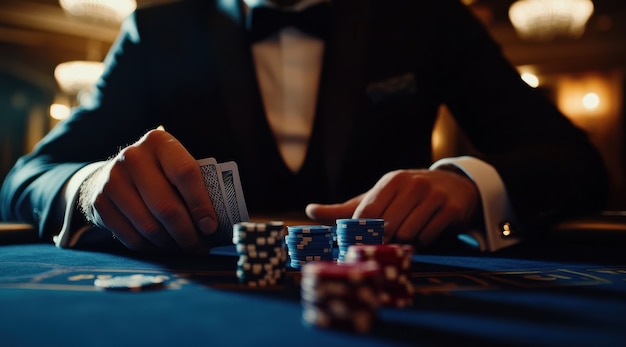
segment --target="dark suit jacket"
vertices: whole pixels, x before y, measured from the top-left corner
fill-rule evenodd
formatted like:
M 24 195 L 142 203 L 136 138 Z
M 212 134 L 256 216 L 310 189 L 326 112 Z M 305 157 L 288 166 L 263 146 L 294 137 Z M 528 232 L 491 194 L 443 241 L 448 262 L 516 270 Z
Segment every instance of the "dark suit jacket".
M 44 239 L 60 227 L 61 219 L 50 206 L 68 177 L 87 162 L 108 159 L 123 146 L 132 143 L 148 130 L 162 125 L 182 142 L 197 159 L 212 156 L 219 161 L 237 160 L 249 211 L 301 209 L 308 201 L 337 202 L 368 190 L 384 173 L 394 169 L 426 167 L 431 163 L 431 134 L 439 106 L 446 103 L 465 133 L 502 176 L 520 220 L 531 229 L 554 216 L 601 207 L 606 199 L 606 177 L 601 160 L 582 131 L 572 126 L 549 102 L 523 83 L 479 22 L 456 0 L 334 0 L 333 5 L 332 34 L 326 46 L 316 118 L 308 156 L 301 172 L 293 176 L 282 163 L 263 110 L 241 9 L 235 0 L 188 1 L 139 10 L 124 23 L 119 37 L 106 59 L 107 67 L 90 104 L 84 105 L 46 136 L 33 153 L 20 159 L 5 181 L 1 194 L 3 219 L 37 223 Z

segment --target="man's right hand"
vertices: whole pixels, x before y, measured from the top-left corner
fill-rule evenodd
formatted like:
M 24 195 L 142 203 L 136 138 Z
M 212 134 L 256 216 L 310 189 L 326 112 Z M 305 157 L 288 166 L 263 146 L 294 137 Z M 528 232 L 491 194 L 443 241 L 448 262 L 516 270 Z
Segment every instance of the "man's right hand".
M 151 130 L 135 143 L 123 149 L 102 167 L 96 171 L 82 184 L 80 194 L 80 206 L 88 221 L 99 227 L 109 229 L 128 249 L 150 251 L 168 250 L 172 251 L 181 250 L 185 252 L 206 252 L 210 246 L 206 236 L 215 232 L 217 228 L 217 218 L 207 191 L 197 162 L 176 138 L 162 130 Z

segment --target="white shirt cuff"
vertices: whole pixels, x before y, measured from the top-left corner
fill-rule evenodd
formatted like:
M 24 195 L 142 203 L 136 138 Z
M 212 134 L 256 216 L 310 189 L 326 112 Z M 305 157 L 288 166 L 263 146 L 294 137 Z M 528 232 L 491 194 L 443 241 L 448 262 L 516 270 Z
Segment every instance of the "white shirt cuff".
M 520 240 L 519 229 L 505 186 L 496 170 L 490 165 L 483 161 L 473 157 L 463 156 L 459 157 L 440 159 L 429 167 L 432 170 L 444 165 L 453 165 L 465 173 L 477 185 L 482 202 L 485 226 L 485 232 L 473 230 L 460 234 L 459 239 L 484 251 L 494 251 L 517 244 Z
M 76 206 L 79 195 L 80 186 L 88 176 L 104 164 L 106 162 L 96 162 L 87 165 L 76 172 L 65 185 L 61 193 L 62 203 L 66 205 L 63 225 L 59 234 L 53 237 L 53 240 L 56 246 L 60 248 L 70 248 L 74 246 L 80 237 L 87 229 L 91 228 L 91 226 L 84 226 L 76 230 L 72 230 L 71 222 Z

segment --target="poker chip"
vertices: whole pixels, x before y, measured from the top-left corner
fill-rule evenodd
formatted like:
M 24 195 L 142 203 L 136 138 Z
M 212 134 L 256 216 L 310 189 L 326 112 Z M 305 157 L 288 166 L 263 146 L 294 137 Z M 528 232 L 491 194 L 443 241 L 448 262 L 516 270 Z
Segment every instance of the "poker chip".
M 331 226 L 317 225 L 306 225 L 304 226 L 288 226 L 287 229 L 288 232 L 284 241 L 288 251 L 288 255 L 290 260 L 288 264 L 292 268 L 299 269 L 305 264 L 312 261 L 333 260 L 333 231 Z
M 381 287 L 379 292 L 380 304 L 386 306 L 400 308 L 413 305 L 414 289 L 410 280 L 411 262 L 412 256 L 414 252 L 414 247 L 410 245 L 390 244 L 384 245 L 353 245 L 349 247 L 344 259 L 344 263 L 374 262 L 378 264 L 381 270 L 382 278 Z
M 317 261 L 305 263 L 302 267 L 301 289 L 302 319 L 304 324 L 316 327 L 351 331 L 361 333 L 369 332 L 377 319 L 379 304 L 379 293 L 381 274 L 379 265 L 374 262 L 362 262 L 346 264 L 339 264 L 332 261 Z
M 359 219 L 336 219 L 336 238 L 338 249 L 338 262 L 343 262 L 347 251 L 351 245 L 372 244 L 382 244 L 384 235 L 384 219 L 374 219 L 363 218 Z
M 287 256 L 282 241 L 284 233 L 284 223 L 280 221 L 264 222 L 265 223 L 245 222 L 238 223 L 233 226 L 233 242 L 239 257 L 237 264 L 236 274 L 238 279 L 241 284 L 251 287 L 261 287 L 277 285 L 281 283 L 285 272 Z
M 166 277 L 162 276 L 158 276 L 141 274 L 133 274 L 133 275 L 106 277 L 98 278 L 94 280 L 94 284 L 96 287 L 108 290 L 120 290 L 137 291 L 147 289 L 152 289 L 163 286 L 165 281 Z

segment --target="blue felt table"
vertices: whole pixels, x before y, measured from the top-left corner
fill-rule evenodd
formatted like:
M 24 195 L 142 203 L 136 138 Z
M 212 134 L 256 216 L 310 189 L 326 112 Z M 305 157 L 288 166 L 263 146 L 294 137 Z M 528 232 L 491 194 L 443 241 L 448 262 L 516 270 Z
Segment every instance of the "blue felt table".
M 576 346 L 626 346 L 626 261 L 620 249 L 612 248 L 608 250 L 585 247 L 533 250 L 525 249 L 498 254 L 419 254 L 414 256 L 412 279 L 417 291 L 414 306 L 406 309 L 384 309 L 380 311 L 380 321 L 370 334 L 363 335 L 311 328 L 302 325 L 297 272 L 288 272 L 287 284 L 275 289 L 253 290 L 241 288 L 235 278 L 236 256 L 232 248 L 223 248 L 206 257 L 139 257 L 126 253 L 62 250 L 46 244 L 0 245 L 0 346 L 338 346 L 465 345 Z M 135 273 L 164 275 L 168 280 L 166 288 L 137 292 L 115 292 L 98 289 L 93 285 L 94 277 Z

